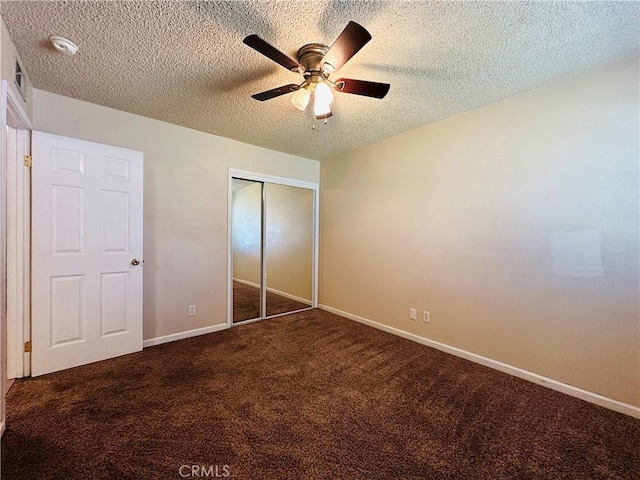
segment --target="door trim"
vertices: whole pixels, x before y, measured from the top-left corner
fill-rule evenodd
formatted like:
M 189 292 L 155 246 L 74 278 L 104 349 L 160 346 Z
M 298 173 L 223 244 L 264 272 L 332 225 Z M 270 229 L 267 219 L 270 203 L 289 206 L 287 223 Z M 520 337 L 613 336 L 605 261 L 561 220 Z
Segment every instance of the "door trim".
M 30 375 L 30 352 L 25 352 L 24 344 L 30 340 L 30 170 L 24 163 L 24 156 L 30 154 L 30 131 L 16 129 L 9 125 L 11 131 L 7 138 L 7 333 L 7 378 L 20 378 Z
M 6 80 L 2 80 L 0 84 L 0 223 L 0 352 L 0 437 L 5 431 L 5 390 L 7 357 L 6 338 L 7 298 L 6 292 L 7 282 L 7 258 L 6 254 L 7 240 L 7 215 L 15 212 L 7 212 L 7 193 L 6 189 L 7 181 L 7 125 L 22 130 L 31 130 L 31 123 L 22 105 L 23 101 L 10 89 Z M 23 293 L 23 299 L 29 306 L 29 292 L 27 287 Z M 28 333 L 30 327 L 28 321 L 24 323 L 22 331 Z M 28 223 L 30 214 L 27 210 L 24 214 Z
M 7 170 L 7 184 L 14 184 L 15 196 L 7 196 L 7 220 L 11 222 L 12 229 L 7 228 L 7 251 L 15 254 L 7 256 L 7 267 L 14 275 L 7 275 L 7 309 L 11 308 L 15 316 L 14 334 L 11 338 L 7 337 L 7 357 L 5 365 L 13 367 L 11 373 L 14 378 L 21 378 L 30 375 L 31 354 L 24 351 L 24 344 L 30 340 L 31 333 L 30 314 L 31 299 L 30 292 L 30 268 L 31 246 L 30 242 L 31 214 L 31 175 L 30 168 L 24 166 L 24 155 L 30 155 L 30 141 L 32 125 L 22 105 L 22 100 L 7 84 L 6 123 L 2 130 L 6 135 L 6 125 L 16 129 L 15 155 L 11 158 L 6 157 L 7 165 L 12 162 L 11 168 Z M 8 362 L 9 354 L 14 358 Z M 6 143 L 3 149 L 6 155 Z
M 233 178 L 239 178 L 259 182 L 276 184 L 301 188 L 312 190 L 313 194 L 313 238 L 312 281 L 312 308 L 317 308 L 318 304 L 318 267 L 319 245 L 319 184 L 305 181 L 236 169 L 230 167 L 228 170 L 227 193 L 228 195 L 227 206 L 227 324 L 229 327 L 233 326 L 233 281 L 232 218 Z M 242 322 L 243 325 L 249 322 Z

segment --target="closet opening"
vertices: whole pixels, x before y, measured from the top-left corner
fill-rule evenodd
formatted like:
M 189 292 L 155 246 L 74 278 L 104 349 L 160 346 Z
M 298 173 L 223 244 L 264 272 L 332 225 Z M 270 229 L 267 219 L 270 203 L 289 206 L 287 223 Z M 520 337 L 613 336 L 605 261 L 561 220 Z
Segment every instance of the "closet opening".
M 317 230 L 318 191 L 317 184 L 235 170 L 229 171 L 229 276 L 228 321 L 231 325 L 243 324 L 317 307 Z

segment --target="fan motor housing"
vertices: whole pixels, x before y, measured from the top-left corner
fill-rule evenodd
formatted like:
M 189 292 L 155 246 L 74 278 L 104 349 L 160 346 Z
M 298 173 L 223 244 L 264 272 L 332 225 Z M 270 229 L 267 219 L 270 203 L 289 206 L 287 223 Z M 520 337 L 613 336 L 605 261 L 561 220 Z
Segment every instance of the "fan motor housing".
M 310 73 L 322 72 L 325 66 L 322 61 L 329 49 L 329 47 L 323 44 L 311 43 L 300 48 L 297 55 L 298 57 L 298 63 L 304 67 L 305 73 L 309 72 Z

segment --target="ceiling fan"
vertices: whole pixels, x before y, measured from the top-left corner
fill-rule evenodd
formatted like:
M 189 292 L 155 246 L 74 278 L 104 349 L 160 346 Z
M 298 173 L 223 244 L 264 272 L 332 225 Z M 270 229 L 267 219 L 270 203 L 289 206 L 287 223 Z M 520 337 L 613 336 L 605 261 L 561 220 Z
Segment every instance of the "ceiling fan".
M 326 119 L 332 115 L 330 104 L 333 99 L 333 91 L 348 93 L 382 99 L 389 92 L 390 84 L 344 78 L 333 81 L 328 77 L 340 68 L 360 50 L 372 37 L 366 29 L 351 20 L 330 48 L 324 44 L 312 43 L 301 47 L 298 52 L 296 61 L 280 51 L 255 34 L 247 36 L 242 42 L 289 70 L 303 75 L 304 80 L 300 85 L 292 84 L 286 85 L 252 95 L 255 100 L 264 101 L 295 91 L 291 101 L 297 109 L 305 110 L 311 98 L 314 98 L 314 112 L 317 119 Z

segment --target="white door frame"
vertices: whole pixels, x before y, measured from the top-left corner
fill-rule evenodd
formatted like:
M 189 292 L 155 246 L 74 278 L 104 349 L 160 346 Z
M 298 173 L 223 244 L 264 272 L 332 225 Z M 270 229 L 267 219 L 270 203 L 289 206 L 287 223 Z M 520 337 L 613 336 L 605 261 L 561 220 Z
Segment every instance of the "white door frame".
M 7 289 L 16 291 L 15 297 L 27 306 L 26 318 L 23 314 L 18 320 L 17 330 L 28 334 L 30 327 L 28 320 L 28 308 L 30 299 L 28 267 L 25 272 L 24 260 L 30 257 L 28 237 L 22 242 L 26 249 L 23 256 L 7 257 L 7 238 L 8 216 L 13 222 L 18 220 L 18 215 L 16 202 L 11 203 L 8 211 L 7 206 L 7 181 L 12 181 L 7 176 L 7 163 L 12 160 L 7 157 L 7 124 L 17 129 L 27 131 L 26 136 L 31 129 L 31 123 L 22 106 L 22 100 L 18 98 L 8 86 L 7 80 L 3 80 L 0 85 L 0 266 L 0 417 L 0 435 L 5 431 L 5 391 L 7 360 L 6 338 L 7 322 Z M 8 269 L 7 260 L 12 262 L 11 271 L 18 271 L 18 266 L 27 277 L 17 286 L 14 274 L 10 280 L 7 276 Z M 22 224 L 29 225 L 30 211 L 24 209 L 24 204 L 20 201 L 21 220 Z M 21 339 L 18 351 L 23 351 L 24 339 Z M 12 348 L 16 346 L 16 339 L 10 339 Z M 19 187 L 25 187 L 24 182 Z M 23 229 L 20 234 L 24 235 Z
M 7 114 L 6 125 L 16 129 L 16 138 L 7 138 L 8 155 L 7 160 L 7 326 L 7 373 L 9 378 L 20 378 L 30 375 L 30 353 L 24 351 L 24 344 L 30 340 L 30 173 L 30 169 L 24 165 L 24 156 L 30 154 L 30 140 L 31 124 L 22 107 L 20 100 L 11 89 L 7 89 Z
M 25 352 L 24 345 L 30 338 L 30 168 L 24 165 L 24 157 L 30 153 L 30 130 L 16 128 L 16 123 L 8 119 L 8 127 L 12 127 L 7 138 L 7 332 L 7 378 L 21 378 L 30 374 L 30 353 Z
M 312 271 L 312 308 L 317 308 L 318 304 L 318 263 L 319 241 L 319 184 L 315 183 L 253 172 L 229 168 L 228 171 L 228 207 L 227 218 L 228 222 L 227 229 L 227 265 L 228 269 L 227 282 L 227 322 L 229 327 L 233 326 L 233 261 L 232 218 L 233 178 L 239 178 L 259 182 L 263 182 L 308 189 L 313 191 L 313 248 Z M 265 273 L 263 268 L 262 285 L 266 285 L 264 277 Z

